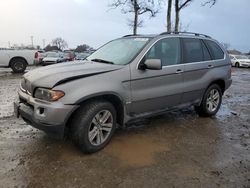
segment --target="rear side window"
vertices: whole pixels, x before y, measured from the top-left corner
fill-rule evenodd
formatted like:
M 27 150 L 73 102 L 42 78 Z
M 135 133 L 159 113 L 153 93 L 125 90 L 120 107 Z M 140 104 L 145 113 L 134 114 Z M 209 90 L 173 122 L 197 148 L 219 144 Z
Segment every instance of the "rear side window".
M 224 53 L 220 47 L 219 45 L 212 41 L 208 40 L 204 40 L 204 41 L 206 44 L 209 50 L 213 60 L 222 59 L 224 58 Z
M 211 57 L 207 48 L 205 44 L 203 43 L 205 42 L 201 42 L 202 44 L 203 55 L 203 59 L 204 61 L 208 61 L 211 60 Z
M 200 40 L 198 39 L 189 38 L 185 38 L 181 40 L 183 41 L 184 58 L 184 63 L 188 63 L 197 62 L 203 61 L 203 55 L 202 44 Z

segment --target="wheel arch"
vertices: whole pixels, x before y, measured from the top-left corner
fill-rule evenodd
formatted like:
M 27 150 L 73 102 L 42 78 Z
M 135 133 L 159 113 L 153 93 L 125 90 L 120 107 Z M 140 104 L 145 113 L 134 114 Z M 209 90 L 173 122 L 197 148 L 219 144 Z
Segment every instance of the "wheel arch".
M 12 62 L 17 59 L 21 59 L 25 61 L 23 62 L 27 63 L 25 64 L 28 65 L 28 63 L 26 59 L 24 57 L 20 56 L 14 56 L 16 57 L 12 57 L 9 62 L 9 65 L 8 66 L 10 67 Z
M 215 80 L 209 84 L 207 88 L 209 88 L 211 85 L 216 84 L 221 88 L 222 94 L 224 94 L 225 90 L 225 85 L 226 87 L 225 81 L 221 79 L 217 79 L 219 80 Z
M 235 67 L 237 67 L 237 63 L 238 64 L 240 68 L 240 64 L 241 65 L 239 61 L 236 61 L 235 63 Z
M 113 105 L 116 110 L 117 119 L 117 123 L 120 125 L 123 125 L 124 121 L 124 106 L 123 99 L 117 94 L 113 92 L 105 92 L 101 93 L 95 94 L 88 96 L 84 97 L 78 100 L 75 104 L 80 107 L 80 106 L 84 105 L 84 104 L 94 100 L 105 100 L 109 102 Z M 71 121 L 75 113 L 77 112 L 78 108 L 76 108 L 71 114 L 68 118 L 66 124 L 66 128 L 69 128 L 70 126 Z

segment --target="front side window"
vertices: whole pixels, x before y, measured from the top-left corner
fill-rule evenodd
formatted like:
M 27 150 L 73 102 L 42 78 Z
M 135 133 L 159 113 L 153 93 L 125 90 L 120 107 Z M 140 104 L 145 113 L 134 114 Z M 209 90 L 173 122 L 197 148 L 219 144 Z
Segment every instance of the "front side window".
M 165 38 L 167 39 L 163 39 L 155 43 L 147 53 L 144 58 L 144 62 L 147 59 L 160 59 L 163 67 L 164 66 L 179 64 L 180 62 L 180 40 L 177 38 Z
M 224 53 L 220 47 L 219 46 L 219 45 L 212 41 L 208 40 L 204 40 L 212 56 L 212 58 L 213 60 L 222 59 L 224 58 Z
M 112 41 L 106 44 L 92 54 L 86 59 L 89 60 L 99 62 L 107 62 L 118 65 L 125 65 L 131 62 L 136 55 L 140 52 L 150 39 L 148 38 L 144 38 L 140 37 L 136 38 L 132 37 L 134 38 L 123 38 Z
M 188 63 L 197 62 L 203 61 L 203 49 L 201 48 L 204 48 L 201 43 L 200 39 L 188 38 L 183 38 L 182 41 L 183 41 L 184 59 L 183 57 L 184 63 Z M 209 57 L 207 53 L 207 58 Z

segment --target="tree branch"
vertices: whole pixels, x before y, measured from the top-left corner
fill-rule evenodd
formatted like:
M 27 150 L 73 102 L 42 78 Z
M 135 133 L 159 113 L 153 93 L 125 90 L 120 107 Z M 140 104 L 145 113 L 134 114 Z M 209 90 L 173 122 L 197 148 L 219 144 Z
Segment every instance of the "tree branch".
M 186 0 L 184 3 L 179 6 L 178 10 L 182 10 L 181 9 L 186 7 L 187 5 L 188 7 L 188 3 L 189 3 L 193 0 Z
M 110 4 L 109 7 L 114 7 L 114 8 L 118 7 L 122 5 L 125 5 L 126 4 L 128 0 L 116 0 L 116 1 Z
M 201 5 L 203 6 L 207 6 L 205 5 L 210 4 L 210 8 L 216 4 L 217 0 L 209 0 L 205 2 Z
M 142 10 L 137 13 L 140 15 L 141 15 L 147 12 L 150 12 L 152 17 L 154 17 L 158 12 L 158 10 L 155 10 L 155 11 L 149 8 L 142 8 L 144 9 L 140 9 Z

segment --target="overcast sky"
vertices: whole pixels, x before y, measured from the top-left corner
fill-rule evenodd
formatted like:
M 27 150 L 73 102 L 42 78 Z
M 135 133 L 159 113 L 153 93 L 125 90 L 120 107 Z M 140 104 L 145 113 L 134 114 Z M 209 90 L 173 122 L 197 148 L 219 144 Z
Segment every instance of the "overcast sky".
M 125 15 L 121 13 L 120 9 L 108 11 L 108 4 L 113 0 L 2 0 L 0 6 L 0 47 L 8 47 L 8 41 L 12 44 L 31 44 L 30 36 L 34 36 L 34 44 L 43 46 L 42 40 L 45 39 L 47 45 L 54 37 L 61 37 L 67 41 L 71 49 L 80 44 L 84 43 L 96 48 L 112 39 L 131 33 L 132 29 L 127 24 L 129 18 L 132 18 L 132 14 Z M 201 4 L 204 0 L 195 0 L 192 4 L 181 12 L 181 21 L 184 29 L 188 29 L 188 31 L 204 33 L 209 35 L 221 42 L 230 43 L 230 48 L 238 49 L 244 52 L 250 52 L 250 0 L 218 0 L 218 2 L 213 8 L 206 7 L 202 7 Z M 144 17 L 144 27 L 139 29 L 138 33 L 145 34 L 155 34 L 160 33 L 166 30 L 166 9 L 165 6 L 155 18 Z

